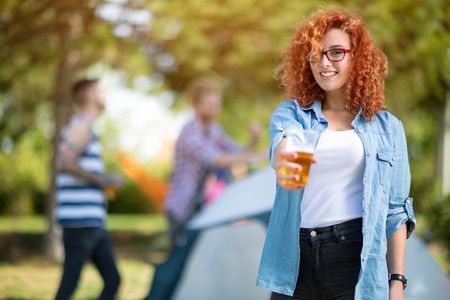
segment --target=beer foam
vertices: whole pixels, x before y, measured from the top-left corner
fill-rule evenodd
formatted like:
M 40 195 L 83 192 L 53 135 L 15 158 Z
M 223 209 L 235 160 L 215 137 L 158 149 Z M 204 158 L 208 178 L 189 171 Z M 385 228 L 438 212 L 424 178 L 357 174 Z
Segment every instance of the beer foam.
M 292 146 L 285 149 L 289 152 L 298 152 L 309 153 L 314 154 L 314 149 L 313 147 L 297 146 Z

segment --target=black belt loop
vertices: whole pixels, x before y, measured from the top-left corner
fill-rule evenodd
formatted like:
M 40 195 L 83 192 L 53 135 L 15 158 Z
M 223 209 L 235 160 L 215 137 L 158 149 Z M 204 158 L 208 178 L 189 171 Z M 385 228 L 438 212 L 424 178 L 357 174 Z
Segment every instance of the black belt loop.
M 338 225 L 333 225 L 333 230 L 334 236 L 335 236 L 337 241 L 339 241 L 340 238 L 338 232 Z

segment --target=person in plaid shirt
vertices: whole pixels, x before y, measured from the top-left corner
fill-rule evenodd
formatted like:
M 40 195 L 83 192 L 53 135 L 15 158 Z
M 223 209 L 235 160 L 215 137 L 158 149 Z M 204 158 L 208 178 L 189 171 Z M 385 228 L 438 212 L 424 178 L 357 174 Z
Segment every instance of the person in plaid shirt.
M 260 127 L 255 124 L 249 125 L 250 141 L 247 147 L 242 148 L 228 137 L 220 125 L 216 123 L 216 119 L 220 113 L 222 97 L 220 84 L 209 78 L 201 78 L 194 81 L 190 86 L 188 91 L 195 113 L 194 118 L 185 125 L 176 143 L 175 150 L 175 159 L 171 182 L 172 188 L 166 200 L 166 211 L 170 221 L 172 233 L 177 232 L 173 237 L 172 249 L 167 260 L 156 267 L 150 292 L 146 300 L 170 300 L 182 274 L 183 266 L 200 232 L 192 230 L 184 230 L 183 226 L 190 217 L 200 209 L 203 198 L 203 184 L 206 176 L 211 169 L 222 169 L 229 168 L 232 164 L 267 159 L 267 151 L 259 152 L 253 151 L 260 136 Z

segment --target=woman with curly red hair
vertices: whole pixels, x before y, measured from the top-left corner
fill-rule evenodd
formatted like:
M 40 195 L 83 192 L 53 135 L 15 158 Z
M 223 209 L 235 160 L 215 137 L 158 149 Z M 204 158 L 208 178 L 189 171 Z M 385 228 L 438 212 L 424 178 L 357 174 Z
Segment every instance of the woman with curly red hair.
M 261 260 L 257 284 L 272 291 L 272 300 L 288 299 L 402 299 L 407 280 L 403 273 L 406 241 L 415 228 L 412 200 L 409 196 L 410 176 L 405 134 L 401 122 L 384 109 L 384 78 L 387 73 L 387 57 L 375 45 L 366 26 L 360 17 L 342 8 L 330 7 L 314 12 L 297 31 L 281 66 L 281 85 L 288 100 L 280 104 L 272 115 L 270 125 L 270 162 L 277 172 L 277 191 Z M 307 185 L 302 188 L 298 171 L 303 168 L 292 160 L 299 154 L 286 151 L 287 132 L 292 129 L 300 130 L 309 129 L 318 131 L 319 135 Z

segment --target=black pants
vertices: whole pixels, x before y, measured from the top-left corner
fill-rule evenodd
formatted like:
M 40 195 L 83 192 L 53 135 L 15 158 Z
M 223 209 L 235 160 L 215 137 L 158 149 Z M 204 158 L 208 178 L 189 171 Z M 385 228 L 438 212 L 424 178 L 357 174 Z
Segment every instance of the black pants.
M 104 282 L 104 288 L 98 299 L 113 299 L 118 289 L 120 282 L 120 276 L 115 262 L 110 235 L 105 229 L 97 227 L 90 228 L 63 228 L 63 240 L 65 252 L 65 258 L 62 277 L 59 289 L 55 299 L 57 300 L 70 299 L 78 283 L 81 271 L 84 264 L 87 260 L 91 260 L 100 272 Z
M 272 293 L 271 300 L 301 299 L 310 300 L 320 299 L 353 300 L 360 270 L 360 256 L 363 238 L 362 233 L 362 218 L 331 226 L 311 229 L 301 228 L 300 233 L 300 250 L 301 248 L 299 275 L 293 297 Z

